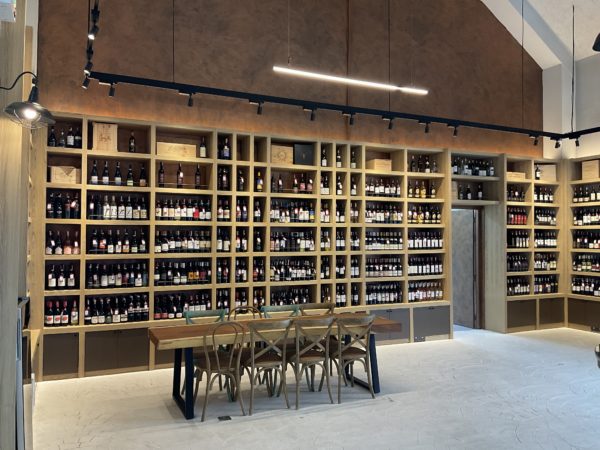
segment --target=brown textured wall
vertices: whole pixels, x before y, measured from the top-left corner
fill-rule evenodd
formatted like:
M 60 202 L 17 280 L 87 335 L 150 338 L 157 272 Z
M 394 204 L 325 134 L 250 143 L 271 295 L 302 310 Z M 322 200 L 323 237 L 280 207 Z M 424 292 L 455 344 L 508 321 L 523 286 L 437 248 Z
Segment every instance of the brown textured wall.
M 387 81 L 390 70 L 392 84 L 408 84 L 412 81 L 431 90 L 426 98 L 387 93 L 292 78 L 274 74 L 271 66 L 287 62 L 287 2 L 283 0 L 175 0 L 175 81 L 187 83 L 337 103 L 402 111 L 538 129 L 542 128 L 542 72 L 532 59 L 525 54 L 524 86 L 525 100 L 522 110 L 521 47 L 479 0 L 391 0 L 391 69 L 388 65 L 388 2 L 383 0 L 350 0 L 350 47 L 347 65 L 347 0 L 304 0 L 291 2 L 291 52 L 294 66 L 338 74 L 373 80 Z M 251 131 L 429 147 L 441 147 L 541 155 L 541 148 L 533 147 L 529 138 L 508 134 L 462 129 L 455 140 L 445 126 L 434 126 L 427 136 L 415 122 L 398 122 L 391 132 L 381 120 L 359 116 L 353 128 L 346 125 L 338 114 L 321 111 L 316 122 L 307 121 L 306 113 L 291 107 L 266 105 L 262 116 L 255 115 L 255 108 L 243 102 L 204 96 L 196 98 L 194 108 L 187 108 L 185 98 L 155 89 L 122 85 L 113 99 L 107 97 L 107 88 L 93 81 L 87 92 L 80 88 L 85 60 L 87 1 L 45 0 L 40 3 L 39 65 L 41 101 L 54 110 L 235 129 Z M 94 70 L 167 80 L 173 79 L 172 0 L 101 0 L 100 33 L 95 44 Z

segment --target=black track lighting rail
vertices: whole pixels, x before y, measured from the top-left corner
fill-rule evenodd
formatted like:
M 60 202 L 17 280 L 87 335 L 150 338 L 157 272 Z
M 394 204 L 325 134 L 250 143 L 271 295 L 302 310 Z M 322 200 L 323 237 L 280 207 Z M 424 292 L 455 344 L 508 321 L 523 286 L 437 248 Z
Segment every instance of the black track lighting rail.
M 366 115 L 378 117 L 391 122 L 395 119 L 411 120 L 424 124 L 438 123 L 453 128 L 456 134 L 459 127 L 464 127 L 525 135 L 531 137 L 536 145 L 539 137 L 546 137 L 555 141 L 560 147 L 560 141 L 564 139 L 578 139 L 582 136 L 600 132 L 600 127 L 593 128 L 567 133 L 559 133 L 494 124 L 441 117 L 344 105 L 291 98 L 202 86 L 110 73 L 92 71 L 88 77 L 96 80 L 100 83 L 113 86 L 111 90 L 114 95 L 114 86 L 118 84 L 126 84 L 172 90 L 179 94 L 188 95 L 203 94 L 245 100 L 260 107 L 259 115 L 262 113 L 263 105 L 268 103 L 300 107 L 307 111 L 311 111 L 311 120 L 314 120 L 316 110 L 326 110 L 339 112 L 343 115 L 349 117 L 349 123 L 353 125 L 356 115 Z M 430 125 L 426 125 L 427 133 Z

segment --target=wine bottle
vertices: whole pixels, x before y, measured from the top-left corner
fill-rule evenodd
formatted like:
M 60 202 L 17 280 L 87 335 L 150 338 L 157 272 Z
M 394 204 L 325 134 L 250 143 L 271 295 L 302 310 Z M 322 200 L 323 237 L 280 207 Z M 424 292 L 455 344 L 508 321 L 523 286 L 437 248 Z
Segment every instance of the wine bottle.
M 131 153 L 135 153 L 136 151 L 136 140 L 134 136 L 134 132 L 132 131 L 129 138 L 129 142 L 128 151 Z

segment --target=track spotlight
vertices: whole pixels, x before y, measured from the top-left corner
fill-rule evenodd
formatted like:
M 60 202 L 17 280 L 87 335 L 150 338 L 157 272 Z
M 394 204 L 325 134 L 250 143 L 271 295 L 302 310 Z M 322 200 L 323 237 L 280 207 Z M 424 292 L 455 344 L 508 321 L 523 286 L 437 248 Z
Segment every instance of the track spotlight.
M 535 136 L 534 139 L 534 146 L 537 146 L 539 142 L 539 136 Z
M 393 119 L 389 119 L 388 126 L 388 130 L 392 130 L 393 128 Z
M 188 107 L 192 107 L 193 105 L 193 99 L 192 95 L 194 95 L 190 93 L 188 99 L 187 105 Z
M 108 97 L 114 97 L 115 93 L 115 87 L 114 83 L 111 83 L 110 86 L 108 95 L 110 96 Z
M 349 124 L 350 126 L 354 125 L 355 115 L 354 113 L 351 113 L 349 117 Z
M 93 25 L 89 31 L 88 35 L 88 39 L 93 41 L 96 37 L 99 32 L 99 27 L 95 24 L 93 24 Z
M 311 109 L 310 120 L 313 121 L 315 120 L 316 116 L 316 109 Z
M 87 76 L 86 75 L 82 83 L 82 87 L 83 89 L 87 89 L 89 85 L 90 81 L 90 78 Z
M 90 75 L 92 70 L 93 64 L 91 60 L 90 61 L 89 59 L 84 68 L 84 73 L 86 76 L 86 77 Z
M 457 137 L 458 133 L 458 125 L 454 125 L 453 136 L 453 137 Z
M 555 149 L 557 149 L 561 147 L 561 140 L 559 139 L 557 139 L 555 145 Z
M 576 137 L 575 142 L 576 147 L 579 147 L 580 145 L 579 137 Z
M 264 102 L 263 101 L 259 101 L 258 103 L 257 110 L 257 115 L 262 115 Z
M 425 127 L 424 131 L 426 134 L 429 133 L 430 129 L 430 124 L 431 123 L 427 122 L 425 123 Z

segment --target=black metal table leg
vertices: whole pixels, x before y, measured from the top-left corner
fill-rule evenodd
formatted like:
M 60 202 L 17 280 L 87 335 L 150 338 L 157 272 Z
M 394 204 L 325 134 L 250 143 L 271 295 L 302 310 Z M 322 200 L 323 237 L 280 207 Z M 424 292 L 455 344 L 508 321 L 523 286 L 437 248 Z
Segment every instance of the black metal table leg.
M 370 352 L 370 361 L 372 382 L 373 386 L 373 390 L 376 394 L 380 392 L 380 383 L 379 379 L 377 358 L 376 349 L 376 343 L 375 334 L 371 333 L 370 338 L 369 348 Z M 354 383 L 364 388 L 369 389 L 368 383 L 354 376 Z M 350 371 L 348 366 L 345 370 L 345 375 L 347 379 L 350 379 Z M 346 343 L 350 343 L 350 337 L 346 335 Z
M 181 381 L 181 373 L 182 349 L 175 349 L 173 383 L 173 389 L 172 396 L 176 403 L 183 413 L 187 420 L 194 418 L 193 382 L 193 375 L 194 371 L 193 360 L 193 348 L 185 348 L 183 350 L 185 361 L 185 399 L 180 395 Z

